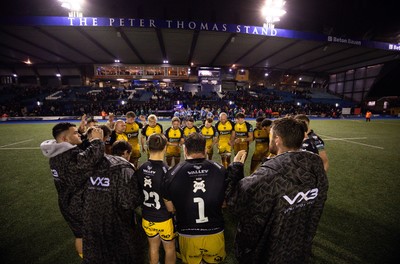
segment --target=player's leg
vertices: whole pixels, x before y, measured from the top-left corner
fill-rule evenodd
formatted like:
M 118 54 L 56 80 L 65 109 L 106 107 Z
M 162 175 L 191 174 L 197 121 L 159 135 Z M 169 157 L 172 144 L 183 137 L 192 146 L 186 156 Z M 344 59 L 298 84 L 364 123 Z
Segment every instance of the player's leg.
M 175 243 L 175 239 L 171 239 L 173 240 L 167 241 L 162 240 L 163 247 L 165 252 L 165 264 L 175 264 L 176 262 L 176 256 Z
M 157 264 L 159 261 L 159 250 L 161 242 L 161 240 L 159 236 L 158 235 L 154 237 L 148 237 L 149 247 L 149 263 L 152 264 Z

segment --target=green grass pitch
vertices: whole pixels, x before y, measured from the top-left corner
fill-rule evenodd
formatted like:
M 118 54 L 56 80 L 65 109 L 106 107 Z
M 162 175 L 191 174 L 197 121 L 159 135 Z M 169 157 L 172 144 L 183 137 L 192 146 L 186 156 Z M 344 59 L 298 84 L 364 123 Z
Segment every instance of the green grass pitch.
M 352 120 L 316 120 L 311 120 L 311 126 L 325 141 L 330 164 L 328 175 L 330 182 L 328 198 L 314 243 L 312 263 L 400 263 L 400 209 L 400 120 L 373 119 L 369 124 L 364 119 Z M 49 169 L 48 160 L 41 153 L 39 145 L 42 141 L 51 138 L 51 129 L 55 123 L 38 123 L 10 124 L 0 123 L 0 238 L 0 263 L 48 263 L 69 264 L 80 263 L 80 259 L 75 253 L 72 234 L 59 212 L 56 192 Z M 228 256 L 226 263 L 236 263 L 232 251 L 232 243 L 235 228 L 233 218 L 226 213 L 226 241 Z M 248 175 L 250 158 L 248 158 L 245 169 Z M 161 121 L 165 128 L 169 126 L 169 122 Z M 219 161 L 218 155 L 214 154 L 215 160 Z

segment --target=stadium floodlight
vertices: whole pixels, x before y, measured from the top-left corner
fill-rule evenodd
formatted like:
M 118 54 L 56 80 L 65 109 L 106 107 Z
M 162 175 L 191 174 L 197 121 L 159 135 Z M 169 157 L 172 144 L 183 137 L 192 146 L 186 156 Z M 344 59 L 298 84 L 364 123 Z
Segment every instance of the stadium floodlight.
M 29 65 L 33 64 L 32 63 L 29 58 L 25 61 L 22 61 L 26 64 Z
M 283 8 L 286 2 L 282 0 L 266 0 L 265 4 L 262 9 L 262 13 L 264 17 L 266 22 L 263 26 L 269 28 L 274 28 L 274 23 L 280 21 L 280 17 L 287 13 L 286 12 Z
M 61 77 L 61 75 L 62 74 L 58 73 L 57 72 L 56 77 Z
M 82 10 L 82 4 L 83 0 L 57 0 L 61 3 L 61 7 L 62 7 L 69 10 L 69 17 L 83 17 Z

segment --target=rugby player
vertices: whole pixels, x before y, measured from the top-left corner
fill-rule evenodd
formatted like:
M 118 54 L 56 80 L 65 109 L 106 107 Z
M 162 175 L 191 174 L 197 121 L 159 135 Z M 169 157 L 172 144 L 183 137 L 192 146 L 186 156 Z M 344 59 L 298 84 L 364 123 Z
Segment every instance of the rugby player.
M 218 153 L 219 153 L 221 157 L 221 161 L 225 168 L 227 168 L 231 161 L 232 143 L 232 132 L 234 127 L 234 123 L 229 120 L 227 115 L 225 112 L 221 112 L 219 116 L 219 120 L 216 124 L 215 127 L 218 133 L 218 144 L 217 142 L 218 149 Z
M 136 114 L 132 111 L 130 111 L 126 113 L 126 127 L 124 132 L 128 139 L 129 144 L 132 146 L 132 150 L 130 158 L 130 162 L 134 164 L 135 168 L 139 167 L 138 166 L 138 161 L 141 156 L 140 150 L 139 137 L 140 130 L 143 128 L 143 124 L 136 121 Z
M 182 130 L 180 127 L 180 119 L 177 117 L 173 117 L 171 120 L 172 126 L 168 128 L 165 132 L 165 135 L 167 139 L 166 160 L 167 163 L 169 167 L 172 167 L 172 163 L 174 162 L 174 166 L 180 162 L 181 152 L 181 145 L 183 144 L 184 140 L 184 135 Z

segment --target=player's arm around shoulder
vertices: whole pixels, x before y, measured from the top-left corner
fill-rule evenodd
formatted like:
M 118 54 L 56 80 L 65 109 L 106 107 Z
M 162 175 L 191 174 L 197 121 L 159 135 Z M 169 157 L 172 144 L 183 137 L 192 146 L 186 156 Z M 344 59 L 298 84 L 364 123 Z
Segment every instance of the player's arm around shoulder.
M 81 169 L 85 169 L 93 167 L 93 166 L 101 160 L 104 155 L 105 149 L 105 145 L 103 141 L 101 140 L 103 137 L 103 132 L 100 128 L 97 128 L 93 129 L 92 134 L 90 141 L 90 145 L 86 150 L 79 153 L 77 158 L 77 162 Z

